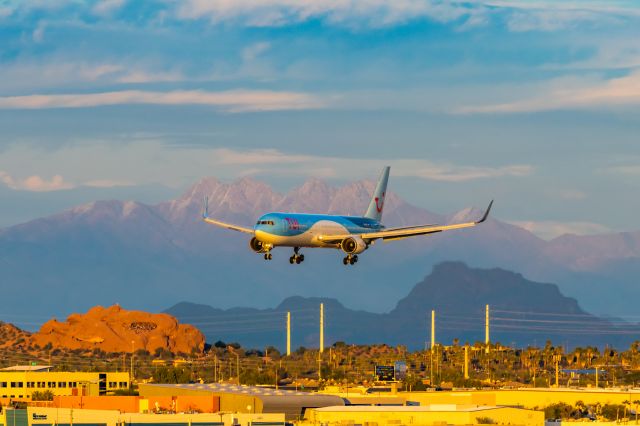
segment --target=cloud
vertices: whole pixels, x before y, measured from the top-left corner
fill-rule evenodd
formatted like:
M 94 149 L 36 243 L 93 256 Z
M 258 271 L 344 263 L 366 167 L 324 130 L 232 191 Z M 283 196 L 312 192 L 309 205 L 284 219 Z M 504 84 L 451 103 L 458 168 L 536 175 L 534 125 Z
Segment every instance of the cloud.
M 42 22 L 39 22 L 36 28 L 33 32 L 32 34 L 32 38 L 34 42 L 39 43 L 43 41 L 44 37 L 44 32 L 46 28 L 46 24 Z
M 186 0 L 178 3 L 177 17 L 184 19 L 206 19 L 214 23 L 229 21 L 235 21 L 247 26 L 281 26 L 299 23 L 314 19 L 324 18 L 331 24 L 353 25 L 358 21 L 363 21 L 374 27 L 384 27 L 418 18 L 427 18 L 443 22 L 449 22 L 457 19 L 468 13 L 469 5 L 461 2 L 444 2 L 428 0 L 399 0 L 390 2 L 385 0 L 330 0 L 321 2 L 313 0 L 195 0 Z
M 480 113 L 520 113 L 570 109 L 589 109 L 636 105 L 640 105 L 640 70 L 626 76 L 604 80 L 593 81 L 589 86 L 582 86 L 566 79 L 559 79 L 546 84 L 541 90 L 542 94 L 526 99 L 505 103 L 462 107 L 454 109 L 453 112 L 465 114 Z
M 51 180 L 47 180 L 37 175 L 33 175 L 21 180 L 15 178 L 6 172 L 0 171 L 0 181 L 11 189 L 35 192 L 44 192 L 71 189 L 75 187 L 75 185 L 65 181 L 61 175 L 54 175 Z
M 276 150 L 257 150 L 237 151 L 224 148 L 214 150 L 216 159 L 222 164 L 248 167 L 257 166 L 254 170 L 255 174 L 268 173 L 281 173 L 282 166 L 286 164 L 287 174 L 301 174 L 306 175 L 318 173 L 319 165 L 322 165 L 322 177 L 341 177 L 356 178 L 371 170 L 376 170 L 386 165 L 390 165 L 394 170 L 394 175 L 401 177 L 411 177 L 434 181 L 456 183 L 482 179 L 509 177 L 524 177 L 533 173 L 534 169 L 529 165 L 512 165 L 496 167 L 484 167 L 462 166 L 449 163 L 438 163 L 424 160 L 402 159 L 388 160 L 366 159 L 347 159 L 336 157 L 327 157 L 304 155 L 286 154 Z M 350 170 L 350 176 L 344 176 L 344 170 Z
M 640 176 L 640 165 L 634 165 L 615 166 L 604 169 L 605 171 L 610 173 L 629 176 Z
M 95 5 L 92 10 L 94 14 L 101 16 L 106 16 L 111 14 L 122 7 L 125 4 L 126 0 L 99 0 Z
M 611 229 L 603 225 L 591 222 L 581 221 L 571 221 L 567 222 L 557 221 L 510 221 L 510 223 L 517 226 L 525 229 L 535 234 L 541 238 L 548 240 L 567 234 L 586 235 L 601 234 L 611 232 Z
M 271 45 L 269 42 L 259 42 L 251 45 L 243 49 L 242 53 L 242 57 L 244 61 L 252 61 L 261 54 L 265 52 L 270 49 Z
M 181 105 L 205 105 L 218 107 L 229 112 L 271 111 L 278 110 L 295 110 L 321 108 L 325 105 L 320 99 L 306 93 L 265 91 L 235 90 L 215 92 L 196 90 L 186 91 L 182 90 L 163 92 L 159 92 L 135 90 L 125 90 L 99 93 L 32 95 L 0 97 L 0 108 L 9 109 L 83 108 L 102 106 L 132 104 Z

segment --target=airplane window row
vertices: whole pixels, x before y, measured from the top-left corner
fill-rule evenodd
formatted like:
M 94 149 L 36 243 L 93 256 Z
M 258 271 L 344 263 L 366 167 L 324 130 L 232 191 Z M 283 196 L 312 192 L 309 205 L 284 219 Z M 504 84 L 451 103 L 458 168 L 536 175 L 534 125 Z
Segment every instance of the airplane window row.
M 265 220 L 263 221 L 258 221 L 257 224 L 260 225 L 274 225 L 274 221 L 269 221 Z

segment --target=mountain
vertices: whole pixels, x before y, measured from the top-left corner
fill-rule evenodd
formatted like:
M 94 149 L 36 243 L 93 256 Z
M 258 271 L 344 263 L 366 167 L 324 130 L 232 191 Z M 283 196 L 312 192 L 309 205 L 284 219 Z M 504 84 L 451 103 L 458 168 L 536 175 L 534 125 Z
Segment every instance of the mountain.
M 305 264 L 290 266 L 287 261 L 289 250 L 275 249 L 273 262 L 265 262 L 248 249 L 246 236 L 205 225 L 200 219 L 203 198 L 208 195 L 211 216 L 250 226 L 261 213 L 278 210 L 303 212 L 360 214 L 366 209 L 374 184 L 364 180 L 336 188 L 314 178 L 285 194 L 278 193 L 264 183 L 248 178 L 225 184 L 214 178 L 205 178 L 196 183 L 177 199 L 152 205 L 131 201 L 96 201 L 50 216 L 0 230 L 0 311 L 6 316 L 20 315 L 24 322 L 21 326 L 31 328 L 49 315 L 65 316 L 71 312 L 86 310 L 96 304 L 109 305 L 119 303 L 134 309 L 158 311 L 178 300 L 196 300 L 224 308 L 242 305 L 265 309 L 292 295 L 335 298 L 357 309 L 386 312 L 439 262 L 457 260 L 478 267 L 499 267 L 520 272 L 534 280 L 558 283 L 563 293 L 576 298 L 588 311 L 619 316 L 635 314 L 640 288 L 635 284 L 640 268 L 640 233 L 622 233 L 591 237 L 565 236 L 546 242 L 525 230 L 492 218 L 477 228 L 376 245 L 361 256 L 357 267 L 345 268 L 341 263 L 341 255 L 333 250 L 306 250 Z M 449 215 L 439 215 L 411 205 L 390 192 L 387 196 L 384 219 L 387 227 L 431 223 L 447 223 L 480 216 L 480 211 L 468 209 Z M 499 215 L 499 200 L 495 212 Z
M 439 343 L 450 344 L 456 337 L 462 342 L 484 341 L 485 304 L 490 304 L 491 341 L 506 344 L 524 345 L 537 343 L 543 345 L 548 338 L 556 344 L 577 345 L 612 345 L 625 348 L 637 335 L 638 327 L 622 327 L 587 313 L 578 304 L 576 300 L 563 295 L 556 285 L 531 281 L 516 273 L 497 268 L 487 269 L 471 268 L 460 262 L 445 262 L 435 266 L 432 273 L 416 285 L 389 313 L 381 314 L 349 309 L 335 299 L 290 297 L 273 309 L 237 308 L 224 310 L 205 305 L 181 302 L 164 311 L 183 321 L 187 321 L 202 329 L 210 343 L 220 340 L 228 343 L 237 341 L 246 347 L 263 348 L 272 344 L 283 350 L 286 340 L 286 312 L 292 312 L 292 349 L 300 346 L 317 347 L 319 338 L 319 304 L 324 302 L 325 322 L 325 342 L 328 346 L 337 341 L 360 344 L 388 343 L 392 345 L 403 344 L 412 349 L 421 348 L 430 337 L 429 332 L 430 311 L 436 310 L 436 336 Z

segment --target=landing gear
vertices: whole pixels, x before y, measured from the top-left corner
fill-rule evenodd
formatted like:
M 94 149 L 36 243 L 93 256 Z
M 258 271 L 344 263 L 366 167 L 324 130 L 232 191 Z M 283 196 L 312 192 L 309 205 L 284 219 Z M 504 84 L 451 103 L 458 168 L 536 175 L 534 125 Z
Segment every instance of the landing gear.
M 264 254 L 264 259 L 267 260 L 272 260 L 272 254 L 269 252 L 268 252 Z
M 294 247 L 294 255 L 292 255 L 289 259 L 290 264 L 299 264 L 303 262 L 304 260 L 304 255 L 299 253 L 300 248 L 298 247 Z
M 358 260 L 358 256 L 349 254 L 344 258 L 343 259 L 343 264 L 346 265 L 354 265 Z

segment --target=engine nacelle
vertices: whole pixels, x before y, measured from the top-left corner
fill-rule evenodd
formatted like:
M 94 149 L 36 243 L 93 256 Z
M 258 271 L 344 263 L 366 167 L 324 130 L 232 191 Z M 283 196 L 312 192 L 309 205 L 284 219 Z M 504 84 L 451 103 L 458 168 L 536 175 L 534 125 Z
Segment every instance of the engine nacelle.
M 255 237 L 254 237 L 250 240 L 249 244 L 250 248 L 257 253 L 261 253 L 265 251 L 265 247 L 263 243 Z
M 348 254 L 359 254 L 366 250 L 368 247 L 367 243 L 361 238 L 357 237 L 348 237 L 342 241 L 340 246 L 343 251 Z

